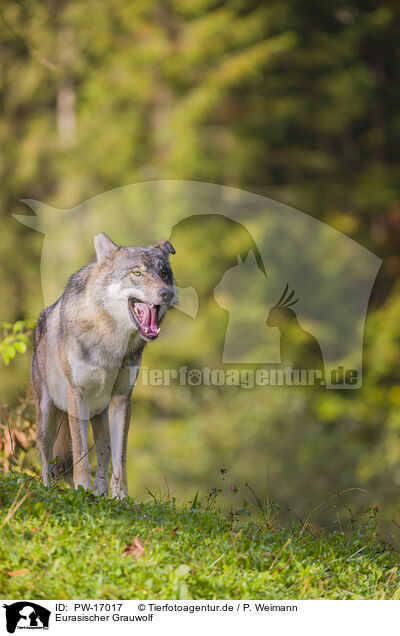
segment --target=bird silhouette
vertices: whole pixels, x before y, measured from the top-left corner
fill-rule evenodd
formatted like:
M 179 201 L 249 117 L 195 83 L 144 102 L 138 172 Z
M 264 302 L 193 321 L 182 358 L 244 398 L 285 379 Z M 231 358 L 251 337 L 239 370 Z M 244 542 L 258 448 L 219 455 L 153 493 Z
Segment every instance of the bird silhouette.
M 296 313 L 292 308 L 300 299 L 293 299 L 295 294 L 293 289 L 289 294 L 289 286 L 287 283 L 284 290 L 278 301 L 270 310 L 266 322 L 269 328 L 277 327 L 280 332 L 280 343 L 281 365 L 284 367 L 289 367 L 293 369 L 310 370 L 319 370 L 322 374 L 322 378 L 324 378 L 324 363 L 321 348 L 316 338 L 302 327 L 299 322 Z

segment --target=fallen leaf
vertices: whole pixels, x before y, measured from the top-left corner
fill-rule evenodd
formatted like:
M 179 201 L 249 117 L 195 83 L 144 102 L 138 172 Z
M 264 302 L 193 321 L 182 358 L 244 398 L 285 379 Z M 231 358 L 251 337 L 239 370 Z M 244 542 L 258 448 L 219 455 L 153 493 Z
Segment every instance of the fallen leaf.
M 176 536 L 179 528 L 179 526 L 174 527 L 171 531 L 171 536 L 174 537 Z
M 143 544 L 139 537 L 135 537 L 132 544 L 128 544 L 124 547 L 123 552 L 127 555 L 131 555 L 135 558 L 137 559 L 141 557 L 144 553 L 145 549 Z
M 9 576 L 15 577 L 23 575 L 29 572 L 29 570 L 27 569 L 19 569 L 21 570 L 9 571 L 7 572 Z

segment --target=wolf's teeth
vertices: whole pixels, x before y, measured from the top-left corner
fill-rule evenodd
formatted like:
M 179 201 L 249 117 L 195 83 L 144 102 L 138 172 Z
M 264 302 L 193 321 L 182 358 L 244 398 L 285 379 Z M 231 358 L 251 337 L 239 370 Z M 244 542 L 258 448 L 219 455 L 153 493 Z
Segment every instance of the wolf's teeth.
M 160 333 L 161 329 L 162 328 L 157 328 L 157 335 Z

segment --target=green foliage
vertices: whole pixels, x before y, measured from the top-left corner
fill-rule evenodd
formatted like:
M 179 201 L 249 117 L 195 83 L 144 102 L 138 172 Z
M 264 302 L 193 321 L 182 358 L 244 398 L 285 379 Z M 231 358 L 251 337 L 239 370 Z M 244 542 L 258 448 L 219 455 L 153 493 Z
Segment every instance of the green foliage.
M 17 353 L 25 354 L 28 350 L 29 338 L 35 325 L 35 321 L 30 319 L 26 320 L 20 320 L 12 324 L 5 322 L 0 322 L 0 328 L 1 332 L 0 339 L 0 354 L 4 362 L 8 365 L 10 361 L 14 358 Z
M 40 269 L 42 235 L 19 224 L 10 216 L 12 212 L 27 213 L 20 200 L 29 196 L 61 208 L 70 207 L 112 187 L 157 178 L 204 180 L 249 189 L 289 204 L 351 236 L 384 259 L 372 299 L 366 329 L 364 385 L 360 391 L 242 390 L 136 387 L 128 468 L 131 492 L 143 494 L 147 488 L 156 489 L 165 475 L 177 498 L 189 498 L 198 488 L 200 496 L 215 486 L 214 477 L 220 466 L 227 466 L 234 482 L 255 481 L 259 493 L 271 489 L 275 500 L 302 515 L 333 492 L 350 486 L 369 489 L 368 499 L 379 502 L 385 519 L 397 518 L 400 477 L 400 380 L 398 367 L 400 290 L 396 282 L 400 273 L 400 110 L 400 20 L 395 8 L 377 0 L 340 2 L 256 1 L 241 2 L 112 0 L 108 2 L 68 0 L 50 6 L 30 0 L 3 0 L 1 8 L 1 155 L 0 316 L 11 324 L 20 317 L 38 316 L 42 308 Z M 176 367 L 183 363 L 200 368 L 220 346 L 224 326 L 212 296 L 203 293 L 215 273 L 203 264 L 225 262 L 231 251 L 220 228 L 202 227 L 187 249 L 193 256 L 187 266 L 176 253 L 176 268 L 188 286 L 196 276 L 204 318 L 186 331 L 189 319 L 177 313 L 168 317 L 162 340 L 145 352 L 145 365 Z M 28 326 L 16 331 L 6 328 L 0 352 L 9 366 L 0 368 L 2 399 L 13 406 L 27 388 L 30 356 L 16 355 L 27 347 Z M 360 494 L 353 506 L 367 507 Z
M 4 598 L 47 598 L 64 599 L 77 598 L 118 599 L 128 598 L 153 599 L 266 599 L 387 599 L 399 597 L 400 581 L 398 558 L 389 539 L 384 541 L 376 535 L 376 511 L 362 524 L 357 524 L 346 533 L 315 534 L 304 524 L 294 524 L 289 530 L 269 525 L 262 519 L 245 520 L 240 513 L 224 514 L 214 507 L 193 506 L 193 502 L 178 506 L 173 498 L 155 499 L 148 503 L 139 503 L 129 498 L 123 501 L 98 498 L 80 488 L 76 491 L 44 488 L 39 480 L 12 473 L 0 476 L 1 526 L 2 538 L 0 546 L 0 592 Z M 144 550 L 132 551 L 134 537 L 139 539 Z

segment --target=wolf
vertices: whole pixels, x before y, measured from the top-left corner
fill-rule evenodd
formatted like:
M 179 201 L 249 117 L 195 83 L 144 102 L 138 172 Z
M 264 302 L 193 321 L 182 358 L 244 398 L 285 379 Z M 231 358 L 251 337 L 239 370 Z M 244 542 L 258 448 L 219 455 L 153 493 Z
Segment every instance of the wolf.
M 158 337 L 161 323 L 167 311 L 177 304 L 177 292 L 168 257 L 176 252 L 170 242 L 165 240 L 148 247 L 118 246 L 103 232 L 94 237 L 96 259 L 73 274 L 70 278 L 61 297 L 42 312 L 36 325 L 31 370 L 31 382 L 36 402 L 36 423 L 37 441 L 42 461 L 42 478 L 45 485 L 61 477 L 75 487 L 91 488 L 91 473 L 88 458 L 88 428 L 90 419 L 96 448 L 97 468 L 92 491 L 97 495 L 108 494 L 108 467 L 112 459 L 111 495 L 121 499 L 127 496 L 126 452 L 131 410 L 131 393 L 139 372 L 144 346 Z

